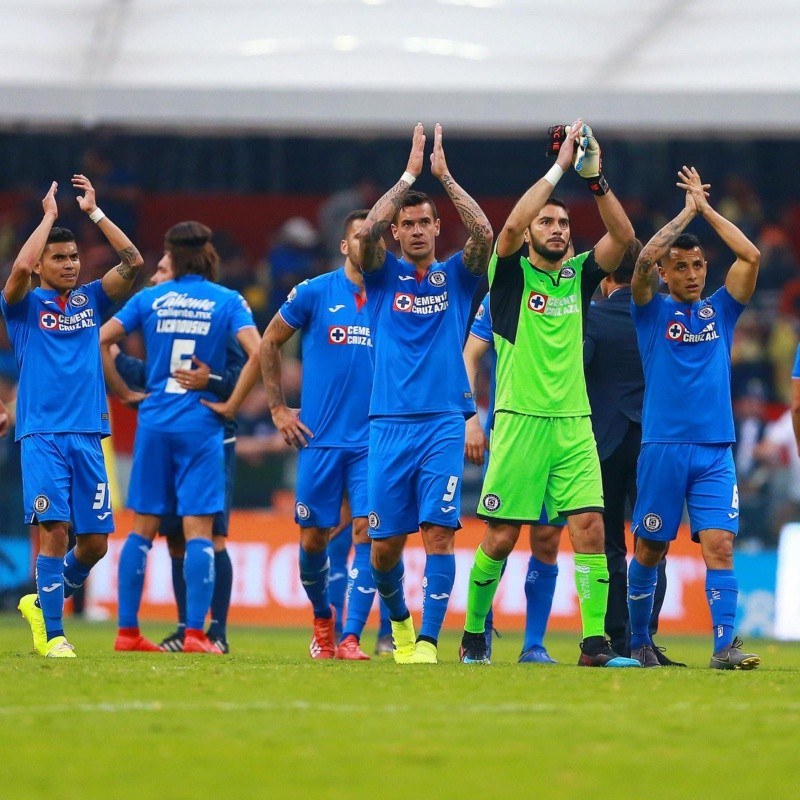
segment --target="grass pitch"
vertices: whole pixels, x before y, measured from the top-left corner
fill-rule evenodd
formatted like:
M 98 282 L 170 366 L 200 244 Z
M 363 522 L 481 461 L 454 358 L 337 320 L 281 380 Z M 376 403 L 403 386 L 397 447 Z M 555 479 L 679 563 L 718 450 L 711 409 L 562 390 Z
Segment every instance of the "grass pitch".
M 689 662 L 689 669 L 627 670 L 577 668 L 578 635 L 548 635 L 549 650 L 561 665 L 516 665 L 522 637 L 511 633 L 496 641 L 493 667 L 466 667 L 457 663 L 458 635 L 446 634 L 441 642 L 439 666 L 397 666 L 390 659 L 367 662 L 313 662 L 307 657 L 308 631 L 231 629 L 231 656 L 113 653 L 113 626 L 68 621 L 68 634 L 80 657 L 76 660 L 46 660 L 31 653 L 28 626 L 15 614 L 0 617 L 0 797 L 12 800 L 258 798 L 536 798 L 620 797 L 675 798 L 797 798 L 797 758 L 800 723 L 800 645 L 751 640 L 745 644 L 762 656 L 762 668 L 749 673 L 708 670 L 708 639 L 662 638 L 671 657 Z M 164 626 L 147 626 L 144 632 L 157 640 L 169 630 Z M 375 645 L 371 630 L 364 637 L 365 650 Z

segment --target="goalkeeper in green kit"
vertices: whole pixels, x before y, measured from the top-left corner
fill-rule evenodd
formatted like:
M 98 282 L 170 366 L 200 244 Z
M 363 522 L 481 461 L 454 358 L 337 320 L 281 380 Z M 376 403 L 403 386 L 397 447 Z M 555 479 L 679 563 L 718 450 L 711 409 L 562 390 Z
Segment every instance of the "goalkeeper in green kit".
M 566 516 L 575 558 L 575 576 L 583 627 L 579 665 L 609 667 L 638 667 L 640 662 L 615 655 L 603 633 L 609 580 L 604 544 L 602 483 L 583 371 L 583 318 L 595 288 L 606 274 L 615 270 L 635 234 L 630 221 L 601 172 L 600 148 L 590 128 L 579 119 L 571 126 L 551 127 L 549 151 L 557 156 L 556 164 L 520 198 L 506 221 L 489 264 L 490 307 L 497 360 L 494 423 L 490 443 L 491 455 L 477 514 L 489 523 L 470 572 L 467 613 L 460 657 L 464 663 L 488 663 L 483 623 L 493 600 L 503 564 L 519 537 L 521 526 L 538 520 L 544 503 L 549 518 Z M 592 192 L 607 232 L 592 250 L 565 260 L 571 237 L 569 214 L 563 202 L 549 195 L 572 163 Z

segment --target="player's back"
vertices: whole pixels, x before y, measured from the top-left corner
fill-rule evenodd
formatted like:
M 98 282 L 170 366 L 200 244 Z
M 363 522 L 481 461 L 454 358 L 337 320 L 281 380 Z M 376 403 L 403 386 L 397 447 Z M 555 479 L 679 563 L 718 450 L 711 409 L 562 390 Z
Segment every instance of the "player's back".
M 172 376 L 177 369 L 191 369 L 193 356 L 209 365 L 212 373 L 221 374 L 226 367 L 226 352 L 229 336 L 248 326 L 254 326 L 250 311 L 240 294 L 194 275 L 188 275 L 141 291 L 115 316 L 129 333 L 137 327 L 141 329 L 147 351 L 145 388 L 149 395 L 142 403 L 139 410 L 139 425 L 167 431 L 218 429 L 224 421 L 200 402 L 201 398 L 217 400 L 211 392 L 186 391 Z

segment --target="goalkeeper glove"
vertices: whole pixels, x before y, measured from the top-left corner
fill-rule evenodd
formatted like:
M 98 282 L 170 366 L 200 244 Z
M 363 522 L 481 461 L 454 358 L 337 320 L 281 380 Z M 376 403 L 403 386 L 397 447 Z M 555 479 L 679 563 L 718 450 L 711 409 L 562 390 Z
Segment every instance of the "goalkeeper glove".
M 551 156 L 557 156 L 561 147 L 565 140 L 569 130 L 569 126 L 563 125 L 555 125 L 548 128 L 548 143 L 546 151 L 546 155 Z
M 587 182 L 592 193 L 599 196 L 605 195 L 609 189 L 608 183 L 602 173 L 602 165 L 601 150 L 599 144 L 592 134 L 589 128 L 586 137 L 581 139 L 581 143 L 577 148 L 574 161 L 574 168 Z

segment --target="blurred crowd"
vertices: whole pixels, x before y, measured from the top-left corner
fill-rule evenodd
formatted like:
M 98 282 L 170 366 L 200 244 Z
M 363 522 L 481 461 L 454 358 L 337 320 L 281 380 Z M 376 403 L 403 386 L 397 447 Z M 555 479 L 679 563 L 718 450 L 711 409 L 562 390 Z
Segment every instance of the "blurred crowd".
M 787 408 L 790 395 L 791 373 L 800 336 L 800 255 L 792 241 L 790 220 L 766 213 L 757 189 L 738 174 L 730 174 L 715 194 L 715 206 L 755 242 L 763 255 L 756 297 L 741 318 L 734 335 L 732 384 L 738 436 L 735 453 L 739 476 L 742 545 L 772 547 L 783 522 L 800 518 L 800 467 Z M 370 207 L 381 193 L 375 179 L 365 179 L 319 200 L 315 217 L 291 215 L 266 225 L 263 252 L 250 257 L 230 230 L 217 229 L 214 242 L 222 258 L 221 283 L 243 293 L 262 332 L 294 284 L 341 265 L 341 222 L 351 210 Z M 241 409 L 237 447 L 236 507 L 280 507 L 292 493 L 293 457 L 273 427 L 263 390 L 258 386 Z M 116 167 L 107 153 L 90 147 L 84 154 L 81 170 L 92 177 L 102 209 L 136 239 L 142 194 L 135 173 Z M 72 228 L 77 235 L 82 265 L 81 283 L 99 278 L 117 258 L 96 227 L 65 200 L 58 223 Z M 18 249 L 41 218 L 40 196 L 32 188 L 26 201 L 10 210 L 0 210 L 0 284 L 4 284 Z M 18 451 L 13 435 L 0 442 L 0 535 L 23 535 Z M 624 197 L 640 239 L 646 240 L 673 215 L 674 196 L 662 205 Z M 302 368 L 297 336 L 284 349 L 285 392 L 290 405 L 298 406 Z M 0 399 L 13 408 L 16 369 L 4 326 L 0 325 Z M 709 272 L 706 295 L 719 287 L 732 258 L 699 229 L 700 240 L 713 243 L 708 250 Z M 144 282 L 152 272 L 161 252 L 145 250 Z M 477 381 L 479 410 L 485 408 L 489 382 L 485 375 Z M 481 476 L 466 469 L 464 493 L 477 491 Z M 130 353 L 144 357 L 140 344 L 132 337 Z M 456 235 L 452 242 L 453 251 L 464 243 Z M 439 250 L 440 257 L 447 257 L 448 241 Z

